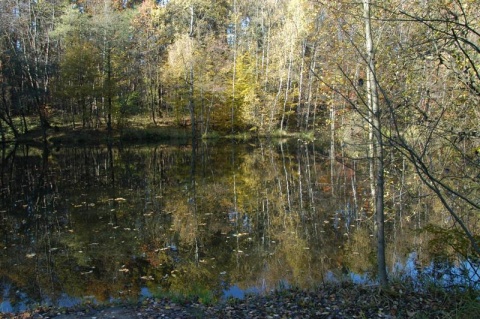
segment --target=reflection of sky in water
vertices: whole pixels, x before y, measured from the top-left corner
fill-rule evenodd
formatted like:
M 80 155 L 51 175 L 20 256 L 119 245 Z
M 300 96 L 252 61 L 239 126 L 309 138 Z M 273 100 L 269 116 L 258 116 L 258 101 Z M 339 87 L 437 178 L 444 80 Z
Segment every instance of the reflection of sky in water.
M 272 146 L 272 152 L 263 146 L 258 154 L 249 146 L 235 145 L 234 150 L 221 145 L 198 157 L 207 169 L 197 176 L 183 168 L 183 164 L 194 160 L 188 149 L 171 148 L 131 150 L 90 149 L 82 151 L 71 149 L 59 152 L 56 165 L 48 166 L 41 159 L 50 157 L 32 157 L 18 162 L 16 179 L 33 181 L 30 188 L 18 184 L 9 207 L 0 206 L 11 218 L 6 221 L 18 243 L 15 249 L 7 249 L 0 261 L 8 266 L 0 286 L 3 297 L 0 301 L 0 311 L 18 311 L 41 305 L 68 307 L 87 301 L 98 303 L 90 293 L 97 294 L 97 285 L 109 285 L 110 275 L 121 281 L 101 293 L 112 294 L 106 302 L 117 302 L 127 297 L 149 298 L 154 290 L 140 287 L 146 283 L 138 278 L 151 273 L 158 275 L 159 288 L 169 281 L 170 271 L 185 261 L 201 262 L 200 271 L 207 270 L 212 281 L 208 285 L 223 298 L 244 298 L 247 293 L 262 294 L 274 289 L 287 289 L 291 286 L 307 286 L 329 282 L 351 281 L 358 284 L 374 284 L 375 271 L 366 273 L 351 273 L 335 264 L 343 261 L 325 254 L 336 254 L 353 230 L 364 226 L 365 216 L 358 210 L 357 203 L 348 194 L 332 196 L 330 187 L 314 190 L 318 183 L 330 185 L 334 174 L 340 190 L 348 186 L 343 163 L 333 171 L 315 160 L 316 148 L 295 148 L 288 152 L 289 158 Z M 390 271 L 390 277 L 419 284 L 422 280 L 452 281 L 462 283 L 469 280 L 455 278 L 460 274 L 468 274 L 467 278 L 479 281 L 470 263 L 456 264 L 460 269 L 447 271 L 445 266 L 431 264 L 422 271 L 418 270 L 417 256 L 413 253 L 398 259 Z M 42 260 L 55 260 L 54 267 L 66 264 L 76 275 L 71 281 L 78 289 L 70 290 L 77 298 L 61 295 L 62 285 L 39 287 L 46 283 L 47 277 L 36 283 L 15 280 L 19 275 L 15 263 L 19 260 L 25 261 L 25 270 L 32 270 L 34 259 L 42 276 L 57 272 Z M 215 266 L 225 274 L 244 263 L 251 269 L 266 271 L 277 255 L 279 266 L 262 278 L 263 272 L 253 273 L 236 281 L 222 282 L 226 277 L 215 277 Z M 246 176 L 238 181 L 238 201 L 233 206 L 230 176 L 236 172 L 231 163 L 239 164 Z M 56 185 L 59 191 L 36 189 L 35 177 L 52 176 L 49 185 Z M 99 275 L 92 285 L 83 284 L 85 274 Z M 131 283 L 136 280 L 135 288 L 127 294 L 116 294 Z M 38 224 L 54 242 L 43 242 Z M 190 286 L 189 277 L 180 277 L 180 283 Z M 264 174 L 266 179 L 257 185 L 255 178 Z M 196 251 L 191 250 L 190 242 L 194 235 Z M 99 165 L 114 159 L 115 166 Z M 41 171 L 30 167 L 47 167 L 53 170 Z M 305 257 L 298 249 L 311 249 Z M 160 180 L 152 166 L 161 169 Z M 123 265 L 119 274 L 112 265 Z M 81 153 L 85 161 L 73 160 Z M 54 238 L 49 235 L 54 230 L 59 236 Z M 199 187 L 192 190 L 189 180 Z M 209 167 L 205 158 L 216 164 Z M 283 273 L 290 281 L 280 280 Z M 29 236 L 31 242 L 24 240 L 22 236 Z M 284 195 L 288 201 L 288 208 L 283 201 Z M 238 264 L 233 263 L 232 250 Z M 367 257 L 365 268 L 371 266 Z M 287 189 L 281 183 L 285 179 Z
M 153 296 L 153 295 L 148 288 L 144 287 L 142 287 L 140 293 L 141 297 L 145 298 L 149 298 Z
M 405 263 L 396 262 L 389 276 L 411 281 L 417 288 L 421 288 L 424 282 L 434 282 L 441 286 L 448 287 L 455 285 L 462 287 L 471 287 L 476 289 L 480 289 L 480 264 L 469 261 L 464 261 L 455 266 L 450 265 L 446 263 L 431 263 L 423 269 L 419 269 L 417 262 L 417 254 L 413 251 L 408 257 Z M 3 291 L 3 300 L 0 304 L 0 313 L 17 312 L 28 310 L 32 305 L 27 295 L 19 291 L 16 292 L 17 300 L 13 306 L 8 296 L 10 295 L 11 286 L 5 283 Z M 265 286 L 259 287 L 250 287 L 246 289 L 242 289 L 237 285 L 233 285 L 222 291 L 222 301 L 229 298 L 244 299 L 246 294 L 259 294 L 267 292 Z M 374 282 L 368 274 L 358 274 L 350 272 L 343 278 L 338 278 L 333 272 L 329 271 L 324 275 L 327 282 L 337 283 L 346 278 L 356 284 L 373 284 Z M 53 305 L 65 308 L 72 307 L 81 303 L 88 299 L 95 304 L 97 302 L 90 297 L 83 298 L 73 298 L 63 293 L 56 301 L 48 300 L 43 300 L 43 305 Z M 147 287 L 142 287 L 140 291 L 140 298 L 146 298 L 154 296 Z M 282 289 L 287 289 L 292 285 L 284 280 L 279 282 L 277 288 Z
M 456 265 L 445 263 L 437 263 L 431 262 L 426 268 L 420 268 L 418 262 L 417 253 L 413 252 L 408 255 L 407 259 L 404 263 L 397 261 L 394 265 L 392 270 L 389 275 L 393 278 L 397 278 L 405 281 L 409 281 L 413 284 L 415 288 L 419 289 L 423 287 L 425 282 L 435 283 L 440 286 L 447 288 L 454 286 L 463 287 L 470 287 L 476 289 L 480 289 L 480 263 L 467 260 L 460 262 Z M 346 275 L 351 282 L 358 284 L 371 284 L 375 283 L 369 274 L 359 274 L 350 272 Z M 329 271 L 325 275 L 325 281 L 335 283 L 342 281 L 333 272 Z
M 10 291 L 10 286 L 4 287 L 3 296 L 3 300 L 0 304 L 0 313 L 19 312 L 25 311 L 29 309 L 34 308 L 39 305 L 33 304 L 26 294 L 19 291 L 15 293 L 18 300 L 13 306 L 8 296 Z M 45 306 L 55 306 L 63 308 L 69 308 L 82 303 L 82 298 L 77 298 L 71 297 L 66 294 L 62 294 L 55 302 L 47 298 L 41 304 Z M 90 300 L 92 298 L 85 298 Z
M 229 298 L 244 299 L 245 295 L 249 295 L 260 294 L 262 291 L 262 289 L 257 287 L 250 287 L 244 290 L 243 290 L 236 285 L 233 285 L 227 289 L 223 290 L 223 293 L 222 300 L 225 300 Z
M 480 289 L 480 265 L 470 261 L 462 261 L 455 267 L 449 267 L 446 265 L 431 263 L 427 267 L 422 270 L 422 275 L 435 282 L 445 287 L 454 285 L 462 287 L 471 287 L 475 289 Z
M 61 307 L 72 307 L 80 303 L 82 299 L 78 298 L 73 298 L 65 294 L 62 294 L 62 295 L 57 302 L 57 304 Z M 51 302 L 50 304 L 52 304 Z
M 225 290 L 223 290 L 223 299 L 234 298 L 240 299 L 244 299 L 245 295 L 245 291 L 239 288 L 238 286 L 234 285 Z
M 10 312 L 17 311 L 24 311 L 27 309 L 27 305 L 25 301 L 27 296 L 26 295 L 26 294 L 20 292 L 16 292 L 17 298 L 21 301 L 18 301 L 14 307 L 12 305 L 8 297 L 10 292 L 11 287 L 8 283 L 4 287 L 2 301 L 0 304 L 0 313 Z
M 370 284 L 373 282 L 368 274 L 358 274 L 350 272 L 348 275 L 350 280 L 354 283 L 357 284 Z
M 16 306 L 15 309 L 12 306 L 9 300 L 4 300 L 0 305 L 0 312 L 3 313 L 7 313 L 15 311 L 22 311 L 26 310 L 25 304 L 21 303 Z
M 411 280 L 417 288 L 420 288 L 424 282 L 432 282 L 447 288 L 450 286 L 455 285 L 461 287 L 470 287 L 476 289 L 480 289 L 480 263 L 469 260 L 462 261 L 455 265 L 450 263 L 442 262 L 437 263 L 431 262 L 427 267 L 420 269 L 420 268 L 417 262 L 417 254 L 414 252 L 409 254 L 407 261 L 403 264 L 399 262 L 395 263 L 393 271 L 393 276 Z

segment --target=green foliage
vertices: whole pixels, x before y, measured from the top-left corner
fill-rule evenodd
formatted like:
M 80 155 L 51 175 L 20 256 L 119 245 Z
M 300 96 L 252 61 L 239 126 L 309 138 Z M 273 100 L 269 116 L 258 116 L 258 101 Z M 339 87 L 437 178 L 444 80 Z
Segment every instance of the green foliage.
M 221 136 L 219 132 L 215 131 L 211 131 L 202 135 L 202 139 L 217 139 L 221 137 L 219 136 Z
M 128 127 L 122 130 L 122 134 L 120 135 L 120 139 L 124 141 L 137 142 L 141 141 L 144 142 L 156 142 L 166 140 L 175 140 L 184 141 L 189 138 L 189 131 L 181 128 L 169 127 L 156 127 L 134 128 L 128 128 Z
M 137 92 L 133 92 L 125 96 L 121 96 L 118 100 L 114 105 L 114 112 L 118 126 L 121 129 L 125 128 L 128 124 L 128 118 L 140 114 L 142 110 L 140 94 Z
M 234 96 L 235 94 L 235 99 L 234 103 L 236 112 L 235 117 L 236 122 L 235 125 L 242 129 L 253 126 L 258 127 L 262 127 L 263 124 L 261 120 L 261 103 L 258 92 L 257 83 L 255 76 L 255 62 L 251 55 L 248 53 L 243 54 L 237 58 L 236 68 L 235 89 Z
M 63 59 L 60 65 L 60 76 L 58 86 L 58 93 L 60 97 L 73 99 L 76 101 L 81 101 L 92 100 L 98 93 L 99 71 L 98 73 L 99 54 L 98 50 L 90 42 L 80 41 L 72 41 L 67 48 Z
M 305 131 L 300 133 L 300 137 L 299 138 L 305 141 L 312 142 L 315 140 L 315 132 L 313 131 Z
M 365 158 L 367 137 L 365 87 L 359 84 L 365 77 L 363 21 L 360 6 L 334 1 L 320 3 L 305 0 L 271 1 L 239 1 L 233 2 L 196 0 L 144 1 L 137 7 L 120 8 L 117 1 L 83 1 L 85 7 L 68 5 L 65 1 L 19 1 L 0 1 L 0 9 L 5 27 L 1 35 L 0 86 L 0 118 L 2 130 L 7 127 L 7 138 L 12 137 L 16 127 L 32 128 L 29 119 L 46 118 L 49 112 L 62 114 L 62 121 L 74 124 L 81 118 L 83 126 L 112 128 L 112 117 L 122 131 L 119 138 L 132 141 L 152 141 L 187 138 L 187 131 L 152 127 L 143 123 L 140 129 L 131 124 L 131 118 L 140 115 L 157 120 L 162 115 L 171 116 L 163 122 L 179 127 L 197 124 L 203 138 L 215 138 L 222 134 L 242 140 L 250 140 L 259 136 L 294 137 L 310 141 L 323 134 L 317 125 L 332 124 L 332 145 L 352 145 L 350 155 Z M 393 147 L 405 147 L 394 155 L 415 162 L 415 167 L 426 167 L 429 173 L 458 194 L 446 199 L 464 217 L 477 216 L 478 184 L 478 136 L 477 132 L 480 78 L 478 71 L 478 14 L 472 2 L 419 2 L 397 10 L 405 4 L 399 0 L 378 3 L 372 11 L 378 85 L 382 88 L 380 98 L 383 139 Z M 446 260 L 456 255 L 473 256 L 471 244 L 460 230 L 428 226 L 426 230 L 431 237 L 431 251 Z M 94 140 L 92 136 L 81 134 L 72 139 L 59 135 L 52 140 L 86 142 Z M 411 178 L 412 189 L 423 194 L 420 182 Z M 432 204 L 432 215 L 443 209 L 438 203 Z M 478 233 L 478 225 L 471 222 L 472 233 Z
M 192 290 L 179 292 L 177 291 L 165 291 L 161 290 L 154 292 L 154 297 L 157 298 L 168 299 L 178 304 L 182 304 L 194 302 L 198 302 L 206 305 L 210 305 L 214 304 L 217 300 L 212 291 L 204 288 L 199 287 L 198 285 L 194 284 L 191 289 Z
M 170 286 L 166 296 L 172 298 L 178 302 L 198 302 L 209 305 L 215 302 L 217 298 L 212 290 L 215 279 L 211 277 L 211 272 L 201 266 L 197 266 L 190 263 L 181 265 L 172 271 L 169 280 Z
M 465 258 L 469 257 L 476 256 L 476 252 L 472 248 L 471 243 L 465 236 L 464 232 L 456 228 L 447 229 L 436 225 L 430 224 L 423 228 L 423 230 L 432 236 L 429 242 L 429 248 L 431 253 L 442 260 L 456 260 L 459 254 Z M 480 236 L 475 236 L 478 243 L 480 239 Z

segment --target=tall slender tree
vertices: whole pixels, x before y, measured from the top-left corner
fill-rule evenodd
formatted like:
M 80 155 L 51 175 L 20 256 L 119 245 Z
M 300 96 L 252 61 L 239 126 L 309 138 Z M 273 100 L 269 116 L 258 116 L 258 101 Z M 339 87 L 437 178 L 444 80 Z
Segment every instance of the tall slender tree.
M 381 128 L 381 113 L 379 105 L 378 96 L 377 76 L 375 66 L 375 51 L 372 38 L 372 32 L 370 0 L 363 0 L 363 6 L 365 26 L 366 59 L 367 63 L 366 73 L 367 75 L 367 104 L 369 112 L 369 126 L 371 131 L 370 136 L 371 152 L 370 157 L 372 177 L 373 182 L 372 193 L 374 199 L 376 220 L 377 238 L 377 255 L 378 277 L 381 285 L 386 286 L 388 282 L 386 267 L 385 250 L 384 217 L 384 150 L 382 133 Z

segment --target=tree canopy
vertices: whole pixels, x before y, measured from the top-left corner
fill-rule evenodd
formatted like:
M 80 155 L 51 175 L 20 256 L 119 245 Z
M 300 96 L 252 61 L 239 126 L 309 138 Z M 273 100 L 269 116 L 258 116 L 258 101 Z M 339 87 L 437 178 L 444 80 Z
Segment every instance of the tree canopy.
M 39 124 L 45 137 L 52 125 L 91 128 L 106 127 L 108 132 L 128 125 L 130 119 L 141 117 L 149 120 L 143 126 L 158 125 L 164 120 L 175 125 L 192 126 L 192 136 L 206 136 L 212 132 L 227 133 L 250 132 L 267 135 L 289 132 L 311 132 L 317 137 L 328 134 L 332 142 L 342 146 L 342 155 L 357 157 L 383 155 L 373 166 L 384 166 L 386 172 L 398 170 L 402 161 L 407 160 L 409 167 L 426 186 L 441 199 L 442 207 L 451 214 L 470 240 L 472 250 L 479 254 L 478 242 L 459 214 L 474 211 L 478 214 L 480 135 L 479 131 L 480 69 L 480 16 L 477 0 L 435 1 L 410 2 L 406 1 L 240 0 L 222 1 L 188 0 L 80 0 L 76 1 L 4 0 L 0 2 L 0 129 L 2 140 L 15 139 Z M 364 15 L 364 3 L 369 5 L 369 16 Z M 333 146 L 331 157 L 339 155 Z M 376 92 L 372 103 L 372 85 Z

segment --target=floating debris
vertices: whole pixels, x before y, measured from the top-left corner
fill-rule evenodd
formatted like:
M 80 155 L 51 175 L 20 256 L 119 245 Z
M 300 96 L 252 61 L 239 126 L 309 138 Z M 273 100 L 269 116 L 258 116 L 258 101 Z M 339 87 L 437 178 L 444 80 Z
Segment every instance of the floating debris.
M 141 276 L 140 279 L 148 281 L 152 281 L 155 279 L 150 275 L 148 276 Z
M 237 233 L 232 235 L 235 237 L 239 237 L 244 236 L 249 234 L 247 233 Z

